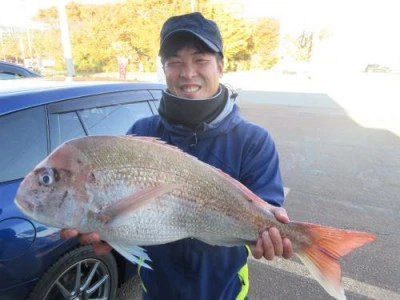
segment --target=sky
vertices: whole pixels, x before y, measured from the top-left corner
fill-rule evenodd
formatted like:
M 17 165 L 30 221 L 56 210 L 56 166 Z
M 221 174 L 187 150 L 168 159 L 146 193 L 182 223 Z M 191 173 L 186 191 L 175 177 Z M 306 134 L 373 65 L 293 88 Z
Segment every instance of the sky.
M 335 32 L 337 39 L 336 44 L 344 45 L 342 51 L 353 52 L 353 56 L 368 56 L 375 60 L 381 60 L 382 63 L 395 61 L 400 67 L 400 42 L 397 40 L 400 33 L 400 21 L 397 0 L 246 0 L 246 13 L 253 16 L 260 15 L 270 15 L 280 19 L 283 31 L 289 32 L 301 29 L 312 30 L 317 31 L 322 28 L 328 28 Z
M 243 0 L 246 14 L 250 16 L 264 15 L 290 19 L 294 22 L 300 21 L 304 23 L 339 23 L 337 18 L 355 19 L 363 22 L 370 21 L 369 23 L 395 21 L 399 24 L 396 4 L 397 0 Z M 18 16 L 22 17 L 32 15 L 37 9 L 51 6 L 63 1 L 67 2 L 71 0 L 0 0 L 0 24 L 20 22 Z M 74 0 L 81 3 L 97 3 L 114 2 L 120 0 Z M 214 0 L 224 3 L 229 3 L 229 0 Z M 190 3 L 197 0 L 181 0 Z
M 21 25 L 23 26 L 30 23 L 29 18 L 39 9 L 54 6 L 63 1 L 65 2 L 69 2 L 72 0 L 0 0 L 0 25 Z M 85 3 L 99 3 L 114 2 L 117 0 L 78 0 L 74 2 Z
M 337 36 L 340 43 L 349 47 L 344 51 L 350 50 L 356 53 L 377 57 L 383 57 L 390 60 L 397 60 L 400 65 L 400 44 L 397 40 L 400 32 L 400 20 L 396 4 L 397 0 L 243 0 L 244 8 L 244 15 L 249 17 L 262 16 L 274 17 L 280 20 L 283 31 L 288 32 L 299 30 L 317 30 L 323 28 L 328 28 L 333 30 Z M 29 25 L 29 19 L 38 9 L 55 5 L 61 1 L 71 1 L 69 0 L 0 0 L 0 24 L 15 25 Z M 95 3 L 114 2 L 120 0 L 75 0 L 81 3 Z M 213 0 L 228 4 L 230 0 Z M 196 0 L 181 0 L 190 2 Z

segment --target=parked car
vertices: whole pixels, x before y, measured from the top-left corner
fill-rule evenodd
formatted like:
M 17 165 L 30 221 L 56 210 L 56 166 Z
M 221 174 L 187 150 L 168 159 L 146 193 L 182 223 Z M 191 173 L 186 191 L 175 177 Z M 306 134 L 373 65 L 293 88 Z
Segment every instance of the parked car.
M 43 77 L 43 75 L 32 70 L 13 63 L 11 63 L 4 61 L 0 61 L 0 80 L 17 79 L 23 78 L 38 77 Z
M 40 161 L 61 143 L 73 138 L 89 135 L 123 135 L 137 119 L 156 114 L 159 101 L 164 85 L 153 83 L 101 83 L 55 82 L 29 79 L 21 81 L 0 82 L 0 168 L 0 296 L 1 300 L 12 299 L 90 299 L 114 299 L 118 285 L 133 275 L 136 267 L 115 252 L 100 256 L 96 255 L 91 246 L 81 246 L 76 239 L 64 240 L 59 238 L 59 230 L 36 222 L 25 217 L 14 204 L 14 198 L 19 185 L 24 176 Z
M 391 72 L 391 70 L 388 66 L 379 64 L 368 64 L 365 68 L 365 70 L 364 71 L 368 73 L 374 72 L 375 73 L 387 73 Z

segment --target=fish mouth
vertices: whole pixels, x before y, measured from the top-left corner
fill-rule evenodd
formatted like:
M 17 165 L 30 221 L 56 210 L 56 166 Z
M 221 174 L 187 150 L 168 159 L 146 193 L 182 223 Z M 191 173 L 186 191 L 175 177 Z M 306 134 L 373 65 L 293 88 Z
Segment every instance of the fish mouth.
M 14 201 L 17 207 L 23 212 L 32 213 L 34 209 L 34 208 L 33 204 L 29 202 L 18 197 L 16 197 Z

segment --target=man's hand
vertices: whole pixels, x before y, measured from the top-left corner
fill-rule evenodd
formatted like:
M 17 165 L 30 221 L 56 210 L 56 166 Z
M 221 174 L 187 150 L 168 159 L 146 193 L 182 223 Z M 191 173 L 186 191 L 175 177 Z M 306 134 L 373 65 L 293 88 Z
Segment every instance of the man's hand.
M 103 255 L 112 250 L 112 247 L 108 244 L 100 240 L 100 237 L 98 233 L 92 232 L 93 233 L 82 234 L 79 238 L 79 242 L 82 244 L 92 244 L 94 250 L 97 255 Z M 69 238 L 73 238 L 79 235 L 79 233 L 76 229 L 70 228 L 66 229 L 63 229 L 60 234 L 61 238 L 67 239 Z
M 272 227 L 262 233 L 255 246 L 250 246 L 252 254 L 254 258 L 259 259 L 263 257 L 268 260 L 272 260 L 276 256 L 281 256 L 287 259 L 291 258 L 293 254 L 293 248 L 290 240 L 286 237 L 282 238 L 279 231 L 276 227 Z M 271 207 L 271 211 L 275 216 L 277 220 L 284 224 L 289 222 L 289 218 L 285 209 L 281 207 Z

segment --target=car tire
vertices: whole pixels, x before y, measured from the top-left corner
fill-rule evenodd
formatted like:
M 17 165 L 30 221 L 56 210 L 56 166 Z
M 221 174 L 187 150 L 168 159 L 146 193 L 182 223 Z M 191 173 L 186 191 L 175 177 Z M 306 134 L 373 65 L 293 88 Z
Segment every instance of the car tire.
M 95 254 L 92 246 L 83 246 L 73 249 L 65 254 L 53 265 L 47 270 L 28 298 L 29 300 L 76 299 L 115 299 L 118 286 L 118 270 L 115 258 L 110 253 L 100 256 Z

